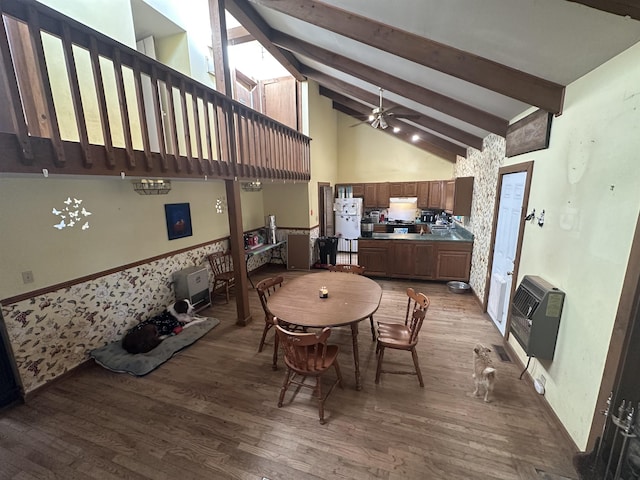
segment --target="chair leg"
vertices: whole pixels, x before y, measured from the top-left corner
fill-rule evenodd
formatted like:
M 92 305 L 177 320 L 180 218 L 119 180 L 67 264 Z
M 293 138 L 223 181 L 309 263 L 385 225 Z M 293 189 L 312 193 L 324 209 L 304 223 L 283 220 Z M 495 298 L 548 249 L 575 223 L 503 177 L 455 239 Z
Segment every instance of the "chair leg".
M 322 392 L 320 376 L 316 376 L 316 384 L 315 391 L 317 395 L 319 403 L 319 420 L 320 424 L 325 424 L 326 422 L 324 418 L 324 399 L 322 395 Z
M 230 299 L 229 290 L 229 282 L 225 282 L 226 288 L 226 303 L 228 304 Z
M 278 402 L 278 408 L 282 407 L 285 395 L 285 394 L 290 383 L 291 376 L 293 375 L 293 371 L 289 369 L 287 369 L 283 383 L 281 389 Z
M 273 325 L 269 323 L 265 322 L 265 325 L 259 346 L 258 353 L 262 352 L 264 345 L 266 341 L 266 337 L 268 332 Z
M 334 361 L 334 368 L 335 368 L 338 379 L 338 384 L 342 390 L 343 387 L 343 383 L 341 371 L 338 363 L 337 358 Z
M 376 334 L 374 326 L 374 322 L 373 315 L 372 315 L 368 318 L 370 318 L 370 325 L 372 337 L 372 341 L 375 341 L 376 339 Z
M 378 384 L 380 379 L 382 363 L 384 354 L 384 347 L 379 344 L 378 345 L 379 350 L 378 355 L 378 360 L 377 364 L 376 373 L 375 383 Z
M 417 353 L 414 347 L 413 349 L 412 347 L 411 351 L 416 372 L 419 381 L 420 387 L 424 387 L 424 384 L 419 364 Z
M 277 370 L 278 351 L 279 349 L 279 339 L 277 333 L 274 336 L 274 343 L 272 370 Z

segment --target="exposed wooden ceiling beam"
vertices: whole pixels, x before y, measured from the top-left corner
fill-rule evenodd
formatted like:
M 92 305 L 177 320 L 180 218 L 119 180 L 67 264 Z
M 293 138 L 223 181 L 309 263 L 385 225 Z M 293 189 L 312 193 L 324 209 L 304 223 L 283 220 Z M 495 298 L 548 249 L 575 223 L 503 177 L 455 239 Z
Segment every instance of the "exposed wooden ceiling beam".
M 300 65 L 296 58 L 290 53 L 274 45 L 270 42 L 271 29 L 249 4 L 246 0 L 226 0 L 226 8 L 233 17 L 240 22 L 255 39 L 297 80 L 301 82 L 307 80 L 300 71 Z
M 249 42 L 256 39 L 242 26 L 237 26 L 227 30 L 227 37 L 229 45 L 237 45 Z
M 636 20 L 640 20 L 640 7 L 636 0 L 567 0 L 575 3 L 579 3 L 602 11 L 623 16 L 628 16 Z
M 266 7 L 403 58 L 529 104 L 556 114 L 561 114 L 564 94 L 564 86 L 515 69 L 465 51 L 460 50 L 390 26 L 345 10 L 339 9 L 315 0 L 249 0 L 254 4 Z
M 430 153 L 437 155 L 453 163 L 455 163 L 457 159 L 456 154 L 447 150 L 442 149 L 424 140 L 412 141 L 412 134 L 408 129 L 397 133 L 393 133 L 392 129 L 384 129 L 383 132 L 405 142 Z M 341 104 L 333 100 L 332 104 L 334 109 L 355 118 L 359 117 L 361 113 Z
M 483 139 L 445 123 L 399 105 L 385 99 L 385 106 L 388 108 L 400 108 L 404 112 L 411 115 L 416 115 L 418 118 L 412 118 L 411 121 L 426 128 L 463 144 L 477 149 L 482 151 L 482 143 Z M 379 96 L 368 92 L 353 85 L 312 69 L 305 68 L 301 71 L 308 77 L 313 79 L 319 83 L 334 90 L 358 99 L 368 104 L 375 105 L 379 104 Z
M 414 84 L 400 78 L 324 49 L 274 30 L 271 37 L 273 43 L 289 51 L 299 54 L 387 90 L 395 93 L 475 126 L 504 137 L 507 131 L 509 121 L 483 111 L 446 96 Z
M 390 127 L 401 127 L 401 132 L 411 131 L 411 134 L 418 134 L 421 139 L 440 148 L 461 156 L 466 157 L 466 148 L 431 133 L 427 132 L 407 123 L 396 117 L 388 118 Z M 371 109 L 366 105 L 331 90 L 320 85 L 320 94 L 358 113 L 360 120 L 366 119 L 371 113 Z

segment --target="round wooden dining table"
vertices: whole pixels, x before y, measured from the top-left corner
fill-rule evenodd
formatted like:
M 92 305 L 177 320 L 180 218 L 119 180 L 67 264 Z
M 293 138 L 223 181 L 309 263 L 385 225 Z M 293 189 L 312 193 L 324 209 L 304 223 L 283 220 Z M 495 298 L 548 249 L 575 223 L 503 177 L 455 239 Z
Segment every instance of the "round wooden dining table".
M 269 299 L 268 306 L 273 315 L 289 323 L 301 326 L 318 328 L 344 326 L 351 326 L 356 383 L 356 389 L 361 390 L 358 344 L 358 325 L 360 321 L 373 315 L 379 307 L 383 290 L 375 281 L 360 275 L 338 272 L 323 272 L 304 275 L 287 282 Z M 322 287 L 327 287 L 328 298 L 321 298 L 319 292 Z

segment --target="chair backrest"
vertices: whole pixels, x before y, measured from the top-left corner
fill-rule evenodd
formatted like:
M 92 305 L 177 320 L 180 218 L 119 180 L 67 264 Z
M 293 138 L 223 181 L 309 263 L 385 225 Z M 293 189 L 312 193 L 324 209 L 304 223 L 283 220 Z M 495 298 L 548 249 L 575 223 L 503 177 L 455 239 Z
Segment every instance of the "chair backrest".
M 327 341 L 331 333 L 331 329 L 326 327 L 319 333 L 308 332 L 310 333 L 294 332 L 286 330 L 277 324 L 277 319 L 274 318 L 280 345 L 284 353 L 285 362 L 289 368 L 300 374 L 318 374 L 326 370 L 331 365 L 326 365 L 325 359 L 327 350 Z
M 417 309 L 413 311 L 409 324 L 408 324 L 410 332 L 409 344 L 414 345 L 416 344 L 418 339 L 418 335 L 422 326 L 426 313 L 426 309 Z
M 267 305 L 269 297 L 276 292 L 276 290 L 282 286 L 284 279 L 282 276 L 278 276 L 261 280 L 256 286 L 256 290 L 258 294 L 262 307 L 266 316 L 265 319 L 270 321 L 272 317 Z
M 420 293 L 416 293 L 413 288 L 409 287 L 406 292 L 408 297 L 407 306 L 405 317 L 405 325 L 408 325 L 410 319 L 414 311 L 421 309 L 426 311 L 430 304 L 430 300 L 424 294 Z
M 365 271 L 365 267 L 363 266 L 352 264 L 338 264 L 334 265 L 329 265 L 328 270 L 332 272 L 337 272 L 350 273 L 359 275 L 363 275 Z
M 214 276 L 222 273 L 233 272 L 233 264 L 232 257 L 229 251 L 224 252 L 216 252 L 211 254 L 207 257 L 211 266 Z

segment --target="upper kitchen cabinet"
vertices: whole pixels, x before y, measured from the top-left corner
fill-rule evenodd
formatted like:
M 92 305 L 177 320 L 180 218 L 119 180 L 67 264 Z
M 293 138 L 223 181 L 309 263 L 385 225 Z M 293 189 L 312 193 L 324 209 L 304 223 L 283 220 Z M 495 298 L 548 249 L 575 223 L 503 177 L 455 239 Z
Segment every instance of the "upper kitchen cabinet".
M 429 186 L 430 182 L 426 181 L 417 182 L 417 207 L 423 209 L 429 208 Z
M 353 197 L 362 198 L 365 196 L 365 191 L 364 184 L 362 183 L 355 183 L 351 185 L 352 187 L 352 193 Z
M 427 208 L 440 209 L 445 209 L 444 187 L 445 181 L 429 181 L 429 191 L 428 204 Z
M 458 216 L 469 216 L 471 212 L 471 208 L 473 193 L 474 177 L 459 177 L 453 180 L 445 182 L 444 191 L 444 209 L 447 213 Z
M 365 208 L 383 208 L 389 206 L 389 183 L 368 183 L 364 184 L 364 199 L 363 203 Z
M 417 197 L 417 182 L 390 182 L 389 185 L 389 197 Z

